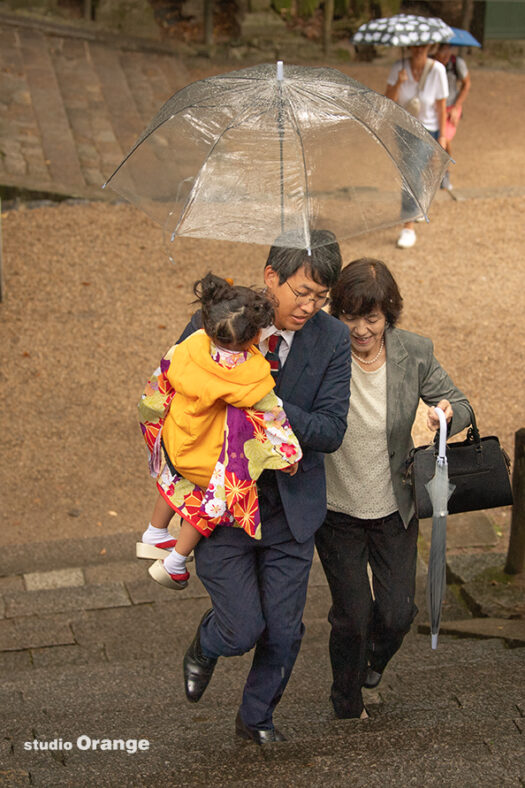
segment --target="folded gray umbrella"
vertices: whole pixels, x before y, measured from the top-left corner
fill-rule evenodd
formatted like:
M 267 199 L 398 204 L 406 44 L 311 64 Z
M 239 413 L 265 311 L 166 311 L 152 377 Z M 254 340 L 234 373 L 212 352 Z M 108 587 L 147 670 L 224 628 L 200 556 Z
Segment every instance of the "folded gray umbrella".
M 456 485 L 449 483 L 446 450 L 447 426 L 445 415 L 441 408 L 435 408 L 440 421 L 439 442 L 439 451 L 436 460 L 435 475 L 426 485 L 433 507 L 431 546 L 429 559 L 427 583 L 427 596 L 431 633 L 431 648 L 436 650 L 441 617 L 441 611 L 446 589 L 446 541 L 447 503 Z

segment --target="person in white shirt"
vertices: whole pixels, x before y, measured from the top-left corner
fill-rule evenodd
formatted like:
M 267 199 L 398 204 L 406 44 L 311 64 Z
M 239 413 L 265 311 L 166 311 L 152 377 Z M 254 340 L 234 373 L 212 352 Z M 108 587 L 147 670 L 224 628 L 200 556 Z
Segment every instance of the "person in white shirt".
M 409 47 L 409 58 L 397 62 L 392 66 L 387 81 L 386 96 L 410 110 L 442 147 L 446 147 L 445 129 L 446 125 L 446 100 L 448 96 L 448 85 L 445 67 L 440 63 L 428 58 L 430 45 Z M 410 248 L 416 243 L 416 237 L 413 221 L 406 221 L 397 242 L 398 248 Z M 402 212 L 405 216 L 413 212 L 413 200 L 403 191 Z M 414 105 L 413 99 L 417 99 L 417 109 Z

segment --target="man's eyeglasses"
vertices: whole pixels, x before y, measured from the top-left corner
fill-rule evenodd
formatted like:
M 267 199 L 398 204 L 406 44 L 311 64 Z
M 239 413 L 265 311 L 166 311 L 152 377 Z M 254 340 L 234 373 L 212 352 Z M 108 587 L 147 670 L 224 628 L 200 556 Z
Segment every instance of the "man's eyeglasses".
M 286 279 L 286 283 L 292 292 L 298 305 L 305 305 L 310 302 L 313 303 L 315 308 L 320 309 L 328 303 L 329 299 L 328 293 L 325 295 L 319 296 L 315 296 L 295 290 L 289 283 Z

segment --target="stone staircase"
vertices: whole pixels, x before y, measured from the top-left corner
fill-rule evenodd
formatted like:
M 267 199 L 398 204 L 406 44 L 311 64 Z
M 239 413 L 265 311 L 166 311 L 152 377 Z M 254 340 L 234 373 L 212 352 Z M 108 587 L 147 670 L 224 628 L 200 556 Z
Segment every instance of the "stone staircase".
M 367 693 L 368 722 L 334 720 L 329 702 L 328 622 L 329 594 L 319 562 L 314 561 L 305 613 L 306 634 L 294 674 L 276 716 L 277 725 L 289 736 L 289 742 L 266 750 L 234 739 L 233 722 L 251 656 L 220 660 L 208 691 L 198 706 L 185 702 L 180 663 L 201 614 L 208 606 L 208 596 L 194 573 L 185 592 L 172 592 L 151 582 L 146 573 L 148 563 L 133 560 L 134 536 L 127 533 L 93 539 L 61 541 L 6 548 L 0 588 L 0 662 L 3 678 L 0 688 L 0 786 L 223 786 L 466 786 L 517 786 L 525 784 L 525 664 L 523 648 L 507 649 L 503 640 L 460 640 L 441 634 L 437 652 L 430 649 L 429 638 L 415 627 L 390 665 L 378 689 Z M 140 740 L 147 741 L 147 749 L 126 752 L 126 742 Z M 424 573 L 418 582 L 418 604 L 424 612 Z M 34 554 L 39 556 L 39 572 L 34 572 Z
M 172 53 L 132 50 L 77 36 L 64 36 L 4 23 L 0 13 L 0 106 L 3 110 L 0 125 L 0 181 L 5 196 L 9 196 L 9 188 L 24 193 L 95 199 L 103 199 L 102 185 L 128 151 L 140 133 L 163 103 L 189 81 L 187 70 L 178 56 Z

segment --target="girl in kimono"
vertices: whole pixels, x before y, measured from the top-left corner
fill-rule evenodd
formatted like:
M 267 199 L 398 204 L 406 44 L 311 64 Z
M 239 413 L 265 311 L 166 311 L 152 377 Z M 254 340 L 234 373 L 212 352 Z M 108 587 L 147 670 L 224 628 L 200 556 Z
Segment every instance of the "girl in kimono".
M 210 273 L 194 284 L 194 292 L 200 305 L 203 327 L 170 350 L 147 385 L 139 406 L 142 430 L 151 453 L 150 468 L 157 477 L 158 496 L 149 525 L 137 547 L 137 557 L 158 559 L 149 569 L 149 574 L 160 584 L 175 589 L 183 589 L 188 582 L 187 558 L 202 536 L 208 537 L 217 525 L 241 526 L 252 538 L 260 538 L 261 525 L 258 508 L 256 480 L 265 468 L 279 469 L 294 474 L 302 452 L 274 390 L 275 383 L 269 363 L 257 348 L 261 330 L 273 324 L 273 306 L 265 295 L 250 288 L 237 286 Z M 168 524 L 176 511 L 181 517 L 180 535 L 176 541 L 168 532 Z

